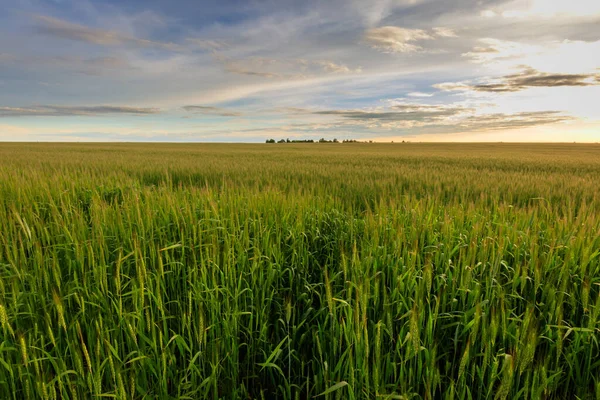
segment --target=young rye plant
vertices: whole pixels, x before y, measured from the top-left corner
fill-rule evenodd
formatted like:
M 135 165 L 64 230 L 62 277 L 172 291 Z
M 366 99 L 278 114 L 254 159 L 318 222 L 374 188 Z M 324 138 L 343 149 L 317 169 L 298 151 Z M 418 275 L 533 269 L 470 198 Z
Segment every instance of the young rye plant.
M 519 399 L 562 398 L 600 399 L 600 197 L 600 147 L 596 145 L 452 145 L 416 144 L 398 145 L 308 146 L 294 143 L 284 146 L 254 145 L 0 144 L 0 397 L 8 399 L 154 398 L 221 399 L 374 399 Z

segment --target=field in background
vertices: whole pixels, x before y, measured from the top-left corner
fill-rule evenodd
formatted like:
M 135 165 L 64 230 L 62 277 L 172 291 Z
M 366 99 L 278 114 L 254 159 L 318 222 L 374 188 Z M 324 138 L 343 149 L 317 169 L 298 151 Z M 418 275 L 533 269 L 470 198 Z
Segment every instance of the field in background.
M 112 398 L 303 399 L 319 395 L 321 399 L 483 398 L 487 399 L 600 398 L 600 146 L 567 144 L 259 144 L 255 145 L 113 144 L 2 144 L 0 153 L 0 398 L 80 399 L 101 396 Z

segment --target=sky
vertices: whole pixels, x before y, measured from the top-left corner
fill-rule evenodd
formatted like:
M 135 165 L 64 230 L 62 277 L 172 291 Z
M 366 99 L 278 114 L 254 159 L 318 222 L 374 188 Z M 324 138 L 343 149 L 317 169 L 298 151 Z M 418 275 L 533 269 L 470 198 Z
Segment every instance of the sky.
M 0 0 L 0 141 L 148 141 L 187 142 L 263 142 L 269 138 L 395 141 L 600 142 L 600 0 L 238 0 L 106 0 Z

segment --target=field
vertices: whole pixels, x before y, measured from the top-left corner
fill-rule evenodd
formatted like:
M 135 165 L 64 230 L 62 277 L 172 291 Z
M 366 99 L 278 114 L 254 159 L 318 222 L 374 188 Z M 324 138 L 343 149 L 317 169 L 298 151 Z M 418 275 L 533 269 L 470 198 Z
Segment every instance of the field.
M 172 398 L 189 399 L 403 399 L 600 399 L 600 145 L 558 144 L 195 144 L 1 144 L 0 156 L 0 399 Z

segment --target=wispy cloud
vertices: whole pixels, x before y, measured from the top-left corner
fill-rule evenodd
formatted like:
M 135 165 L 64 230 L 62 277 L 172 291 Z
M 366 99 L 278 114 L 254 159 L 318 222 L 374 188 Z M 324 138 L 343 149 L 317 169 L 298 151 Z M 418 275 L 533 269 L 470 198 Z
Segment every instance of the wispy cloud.
M 261 69 L 261 67 L 256 65 L 252 66 L 248 64 L 262 64 L 262 62 L 256 62 L 256 60 L 249 62 L 250 63 L 240 60 L 221 59 L 223 67 L 226 72 L 240 75 L 253 76 L 264 78 L 275 78 L 292 77 L 301 78 L 304 76 L 300 74 L 290 75 L 292 74 L 284 74 L 276 72 L 270 72 L 265 69 Z
M 205 50 L 209 50 L 213 51 L 220 50 L 224 49 L 228 47 L 227 43 L 222 41 L 205 39 L 197 38 L 187 38 L 186 40 L 188 44 L 189 44 L 193 47 Z
M 15 61 L 17 58 L 15 55 L 6 53 L 0 53 L 0 63 L 7 63 Z
M 502 113 L 495 113 L 480 115 L 472 115 L 465 118 L 456 125 L 456 130 L 466 132 L 471 131 L 505 130 L 526 128 L 534 126 L 546 125 L 570 121 L 575 119 L 559 111 L 538 111 L 536 112 Z
M 235 117 L 243 115 L 243 113 L 229 110 L 222 108 L 211 106 L 188 105 L 181 107 L 186 111 L 194 114 L 209 115 L 228 117 Z
M 45 56 L 38 55 L 32 56 L 12 56 L 6 57 L 4 62 L 20 68 L 33 68 L 41 66 L 45 68 L 51 68 L 90 75 L 101 75 L 107 72 L 119 70 L 122 71 L 135 69 L 126 57 L 119 55 L 110 55 L 85 58 L 77 56 L 67 56 L 63 55 Z M 0 64 L 3 61 L 0 54 Z
M 421 46 L 414 44 L 414 42 L 422 40 L 430 40 L 434 38 L 426 31 L 419 29 L 409 29 L 392 26 L 385 26 L 378 28 L 373 28 L 366 31 L 364 37 L 364 41 L 373 48 L 388 53 L 408 53 L 422 50 Z
M 348 129 L 373 133 L 389 131 L 397 134 L 402 132 L 414 134 L 431 133 L 446 133 L 488 131 L 498 131 L 561 123 L 576 120 L 572 117 L 562 112 L 553 110 L 528 112 L 506 113 L 491 112 L 483 113 L 476 108 L 459 103 L 446 105 L 439 105 L 412 103 L 404 103 L 381 108 L 366 110 L 360 109 L 327 110 L 291 109 L 292 114 L 309 114 L 317 116 L 335 118 L 326 122 L 321 121 L 305 124 L 303 130 L 330 129 L 343 131 Z
M 316 111 L 312 114 L 321 115 L 329 115 L 342 117 L 347 119 L 360 120 L 404 121 L 421 122 L 425 122 L 429 123 L 468 112 L 473 112 L 474 110 L 462 106 L 448 105 L 403 104 L 398 104 L 383 110 L 334 110 Z
M 330 74 L 341 74 L 358 73 L 362 71 L 360 67 L 353 69 L 346 65 L 327 60 L 285 59 L 259 57 L 253 57 L 238 59 L 232 59 L 219 54 L 215 54 L 215 59 L 223 65 L 224 70 L 230 73 L 241 75 L 255 76 L 265 78 L 294 79 L 304 79 L 316 76 L 323 73 Z
M 430 40 L 437 38 L 446 38 L 457 37 L 456 33 L 451 28 L 436 27 L 429 31 L 421 29 L 411 29 L 394 26 L 383 26 L 385 27 L 373 28 L 367 30 L 364 35 L 364 42 L 373 48 L 381 51 L 385 53 L 409 53 L 423 51 L 423 47 L 414 43 L 419 41 Z
M 454 38 L 458 37 L 454 29 L 443 27 L 434 27 L 433 30 L 434 35 L 435 35 L 439 37 L 450 38 Z
M 531 68 L 527 67 L 522 69 L 519 73 L 507 75 L 497 79 L 487 79 L 480 82 L 472 84 L 467 82 L 443 83 L 432 85 L 436 88 L 445 91 L 468 91 L 500 93 L 511 92 L 516 92 L 536 87 L 578 87 L 599 85 L 600 73 L 565 74 L 547 73 L 541 72 Z
M 431 97 L 435 94 L 432 93 L 416 92 L 411 92 L 406 95 L 410 97 L 415 97 L 426 98 Z
M 36 30 L 40 33 L 53 36 L 64 39 L 79 41 L 102 46 L 124 46 L 147 47 L 154 47 L 169 50 L 177 50 L 181 47 L 173 43 L 167 43 L 138 38 L 115 31 L 93 28 L 59 19 L 48 16 L 39 15 L 35 18 L 37 22 Z
M 502 60 L 518 59 L 526 55 L 531 55 L 539 52 L 542 50 L 537 46 L 530 45 L 511 41 L 501 40 L 493 38 L 482 38 L 478 40 L 478 45 L 474 47 L 471 51 L 463 53 L 462 56 L 475 63 L 487 63 Z
M 322 67 L 325 72 L 334 73 L 346 73 L 361 72 L 361 67 L 354 70 L 345 65 L 336 63 L 331 61 L 315 61 L 314 64 Z
M 157 114 L 161 111 L 156 108 L 143 108 L 124 106 L 112 106 L 108 105 L 98 106 L 66 106 L 40 105 L 39 106 L 21 107 L 0 107 L 0 117 L 22 117 L 45 116 L 95 116 L 116 114 L 143 115 Z

